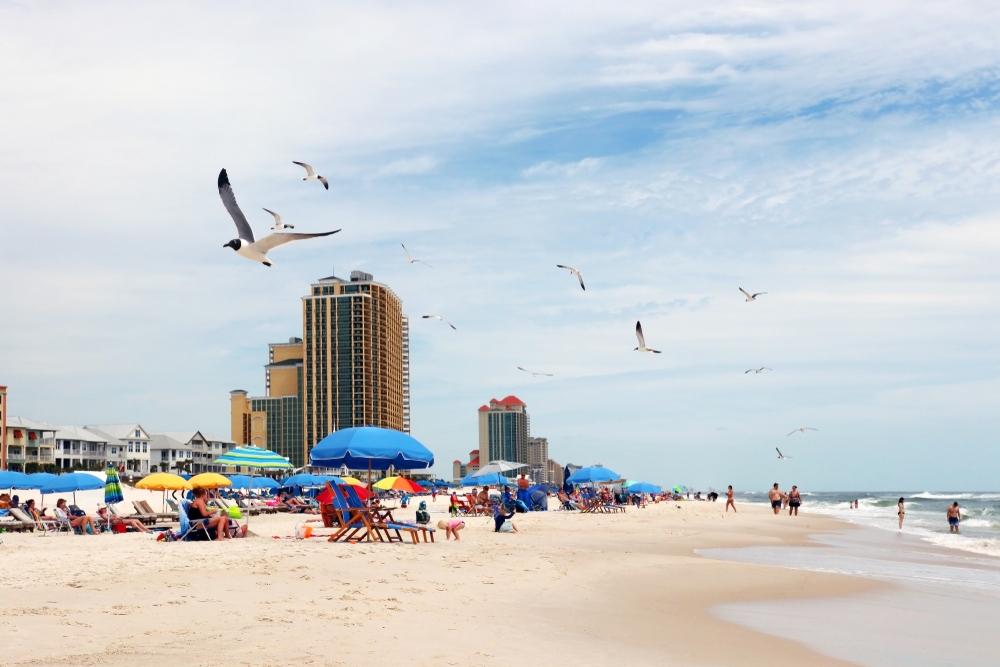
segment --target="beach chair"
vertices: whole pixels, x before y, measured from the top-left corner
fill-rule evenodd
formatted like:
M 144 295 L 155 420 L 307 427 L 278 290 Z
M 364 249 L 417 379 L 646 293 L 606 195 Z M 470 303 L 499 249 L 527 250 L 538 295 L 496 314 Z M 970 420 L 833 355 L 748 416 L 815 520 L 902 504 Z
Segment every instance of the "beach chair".
M 135 514 L 128 516 L 122 515 L 122 518 L 132 518 L 140 520 L 145 525 L 153 525 L 157 522 L 158 518 L 155 513 L 147 512 L 138 501 L 132 501 L 133 508 L 135 509 Z
M 25 530 L 34 532 L 36 525 L 30 516 L 20 508 L 11 508 L 9 511 L 10 515 L 14 520 L 8 523 L 15 523 L 19 525 L 19 530 L 23 532 Z M 6 525 L 7 521 L 3 523 Z
M 142 500 L 144 501 L 138 501 L 140 506 L 141 506 L 147 515 L 152 515 L 162 520 L 173 521 L 178 520 L 178 512 L 157 512 L 149 505 L 148 501 Z
M 26 530 L 33 530 L 34 526 L 33 522 L 24 522 L 14 516 L 14 514 L 9 512 L 9 510 L 3 510 L 0 514 L 4 514 L 10 518 L 0 520 L 0 528 L 9 531 L 18 532 L 22 532 Z
M 67 522 L 63 523 L 54 518 L 43 518 L 37 510 L 30 510 L 32 511 L 18 509 L 16 511 L 33 522 L 36 529 L 42 531 L 42 535 L 46 535 L 50 532 L 72 532 L 72 527 Z
M 395 521 L 392 516 L 392 510 L 385 508 L 372 508 L 372 517 L 375 521 L 377 527 L 385 532 L 390 541 L 403 541 L 401 531 L 409 533 L 415 544 L 419 542 L 417 536 L 422 534 L 425 544 L 430 536 L 430 542 L 434 542 L 434 529 L 427 526 L 418 525 L 414 523 Z M 353 486 L 346 485 L 338 485 L 342 492 L 349 508 L 365 508 L 364 503 L 360 499 Z M 392 538 L 390 531 L 395 532 L 396 540 Z
M 188 512 L 189 504 L 186 500 L 179 503 L 178 517 L 180 524 L 180 536 L 178 539 L 182 541 L 200 541 L 216 539 L 217 531 L 208 527 L 209 518 L 205 518 L 193 521 L 189 519 Z

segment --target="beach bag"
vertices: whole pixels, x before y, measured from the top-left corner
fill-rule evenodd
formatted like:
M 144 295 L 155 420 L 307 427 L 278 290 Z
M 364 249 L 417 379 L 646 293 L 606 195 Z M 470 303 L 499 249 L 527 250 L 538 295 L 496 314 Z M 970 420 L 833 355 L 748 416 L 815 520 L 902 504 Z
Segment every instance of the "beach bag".
M 111 525 L 112 531 L 116 533 L 127 533 L 127 528 L 123 521 L 118 520 L 114 520 Z
M 231 507 L 226 509 L 229 517 L 233 519 L 239 520 L 243 518 L 239 507 Z
M 428 524 L 430 521 L 430 517 L 428 512 L 424 510 L 418 510 L 416 513 L 416 522 L 419 524 Z

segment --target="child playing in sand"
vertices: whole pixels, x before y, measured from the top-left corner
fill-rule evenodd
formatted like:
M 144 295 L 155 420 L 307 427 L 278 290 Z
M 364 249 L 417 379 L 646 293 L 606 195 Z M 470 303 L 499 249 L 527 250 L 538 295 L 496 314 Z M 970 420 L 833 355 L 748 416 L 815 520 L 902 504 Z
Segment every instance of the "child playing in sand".
M 452 519 L 454 520 L 446 521 L 442 520 L 437 523 L 438 528 L 446 531 L 446 541 L 453 536 L 456 541 L 460 541 L 458 531 L 465 527 L 465 522 L 458 519 Z

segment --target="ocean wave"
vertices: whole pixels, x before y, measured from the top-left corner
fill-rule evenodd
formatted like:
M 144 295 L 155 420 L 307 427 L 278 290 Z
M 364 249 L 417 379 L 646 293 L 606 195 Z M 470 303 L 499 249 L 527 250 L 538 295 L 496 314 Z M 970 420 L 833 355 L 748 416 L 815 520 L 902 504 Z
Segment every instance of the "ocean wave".
M 934 534 L 930 535 L 922 536 L 922 539 L 938 546 L 958 549 L 991 556 L 1000 556 L 1000 540 L 992 539 L 973 538 L 960 535 L 950 534 Z
M 914 494 L 910 498 L 918 498 L 938 500 L 977 500 L 1000 499 L 1000 494 L 994 493 L 967 493 L 945 494 L 926 492 Z
M 983 528 L 995 528 L 1000 527 L 1000 524 L 989 520 L 983 519 L 967 518 L 963 516 L 963 519 L 961 523 L 961 526 Z

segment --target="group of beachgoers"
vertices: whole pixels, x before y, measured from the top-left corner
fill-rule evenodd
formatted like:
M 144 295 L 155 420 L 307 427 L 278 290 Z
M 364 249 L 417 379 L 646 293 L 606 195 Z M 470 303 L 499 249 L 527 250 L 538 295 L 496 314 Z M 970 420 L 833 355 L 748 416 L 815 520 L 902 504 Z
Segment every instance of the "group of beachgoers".
M 47 508 L 38 509 L 34 499 L 29 499 L 21 504 L 19 496 L 2 493 L 0 497 L 0 511 L 20 510 L 37 525 L 55 528 L 65 526 L 82 535 L 96 535 L 117 525 L 132 529 L 138 532 L 149 532 L 148 528 L 139 520 L 114 516 L 110 516 L 107 505 L 100 506 L 95 516 L 91 516 L 75 505 L 69 505 L 67 500 L 61 497 L 57 500 L 53 515 L 47 515 Z
M 768 495 L 774 514 L 777 515 L 786 508 L 790 516 L 797 516 L 799 507 L 801 506 L 802 500 L 801 493 L 796 485 L 793 485 L 791 489 L 787 494 L 781 491 L 778 483 L 774 483 Z M 730 495 L 732 491 L 732 487 L 730 487 Z

